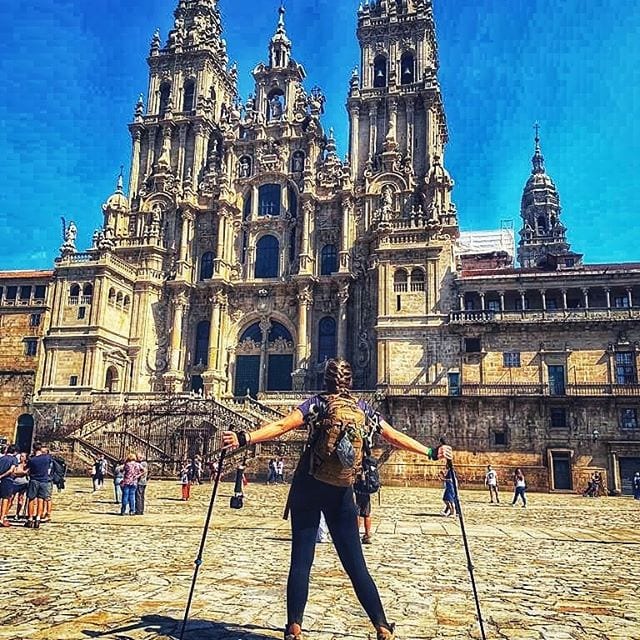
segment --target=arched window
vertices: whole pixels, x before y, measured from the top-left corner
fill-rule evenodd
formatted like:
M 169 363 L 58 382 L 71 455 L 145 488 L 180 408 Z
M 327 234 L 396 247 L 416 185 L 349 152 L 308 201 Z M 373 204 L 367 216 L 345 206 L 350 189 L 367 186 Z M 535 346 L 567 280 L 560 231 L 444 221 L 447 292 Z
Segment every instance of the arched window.
M 387 58 L 383 55 L 378 55 L 374 60 L 374 78 L 373 84 L 374 88 L 382 88 L 387 86 Z
M 196 335 L 194 355 L 194 362 L 195 366 L 208 366 L 209 335 L 210 333 L 210 321 L 202 321 L 198 323 L 196 330 Z
M 419 268 L 416 268 L 411 271 L 410 282 L 410 287 L 412 292 L 425 290 L 425 274 L 423 270 Z
M 73 298 L 78 298 L 80 294 L 80 288 L 79 284 L 73 284 L 70 288 L 70 296 Z
M 114 366 L 109 366 L 106 372 L 105 379 L 105 390 L 109 393 L 113 393 L 118 391 L 119 375 L 117 368 Z
M 272 321 L 268 336 L 267 343 L 273 343 L 279 340 L 283 340 L 288 343 L 292 343 L 293 339 L 290 332 L 285 326 L 278 322 Z
M 330 317 L 324 317 L 319 321 L 318 340 L 318 362 L 322 362 L 328 359 L 335 358 L 337 353 L 336 340 L 336 323 L 334 318 Z
M 83 296 L 92 296 L 93 292 L 93 288 L 92 284 L 88 283 L 86 283 L 83 287 Z
M 402 269 L 397 269 L 394 274 L 394 292 L 401 293 L 407 292 L 408 288 L 408 275 L 406 270 Z
M 214 269 L 214 252 L 206 252 L 201 256 L 200 267 L 200 280 L 206 280 L 212 278 Z
M 116 306 L 122 306 L 123 300 L 123 296 L 122 292 L 118 292 L 116 296 Z
M 194 104 L 195 94 L 195 80 L 189 79 L 184 83 L 183 92 L 183 106 L 182 110 L 185 112 L 191 111 L 195 108 Z
M 159 108 L 159 115 L 164 116 L 168 109 L 171 92 L 171 84 L 168 82 L 163 82 L 160 87 Z
M 110 287 L 108 295 L 108 300 L 109 304 L 115 304 L 115 295 L 116 297 L 115 289 Z
M 330 275 L 336 271 L 337 271 L 337 250 L 335 245 L 326 245 L 321 249 L 320 271 L 320 275 Z
M 130 297 L 127 295 L 125 295 L 123 305 L 124 305 L 124 309 L 127 311 L 129 310 L 131 301 Z
M 415 82 L 415 59 L 413 53 L 409 52 L 404 52 L 401 57 L 400 69 L 401 79 L 401 84 L 405 85 Z
M 250 190 L 247 194 L 244 199 L 243 208 L 243 220 L 247 220 L 250 218 L 252 209 L 252 191 Z
M 276 121 L 280 120 L 284 114 L 285 102 L 285 97 L 283 91 L 280 89 L 274 89 L 267 95 L 267 122 Z
M 537 226 L 539 231 L 546 231 L 546 220 L 545 216 L 541 215 L 540 215 L 537 220 Z
M 279 276 L 279 243 L 276 237 L 269 235 L 265 235 L 259 240 L 256 247 L 255 278 L 274 278 Z
M 266 184 L 259 187 L 259 192 L 258 215 L 261 216 L 268 215 L 275 216 L 279 215 L 281 206 L 281 186 L 278 184 Z
M 248 339 L 259 345 L 262 343 L 262 332 L 258 323 L 255 323 L 246 329 L 242 334 L 240 338 L 239 343 L 241 343 Z

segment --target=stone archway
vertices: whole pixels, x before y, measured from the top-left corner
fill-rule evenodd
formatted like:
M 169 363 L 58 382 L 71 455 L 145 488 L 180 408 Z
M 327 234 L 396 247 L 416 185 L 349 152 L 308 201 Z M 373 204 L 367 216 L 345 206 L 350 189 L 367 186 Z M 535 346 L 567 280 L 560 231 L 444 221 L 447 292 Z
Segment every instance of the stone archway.
M 23 414 L 18 417 L 16 425 L 16 430 L 15 443 L 20 452 L 31 452 L 34 430 L 34 419 L 32 415 L 28 414 Z
M 105 376 L 105 391 L 109 393 L 114 393 L 119 391 L 119 387 L 120 377 L 117 367 L 112 365 L 107 368 Z

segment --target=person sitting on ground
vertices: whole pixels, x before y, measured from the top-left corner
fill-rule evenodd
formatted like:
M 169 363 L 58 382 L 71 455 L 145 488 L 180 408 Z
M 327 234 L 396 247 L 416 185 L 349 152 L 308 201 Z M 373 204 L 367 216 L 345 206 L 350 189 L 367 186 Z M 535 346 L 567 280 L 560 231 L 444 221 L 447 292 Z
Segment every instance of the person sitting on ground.
M 308 594 L 309 582 L 321 512 L 325 515 L 333 543 L 358 597 L 375 629 L 378 640 L 392 640 L 394 626 L 388 622 L 375 584 L 367 569 L 359 536 L 353 484 L 362 460 L 363 442 L 374 430 L 392 445 L 434 459 L 453 456 L 448 445 L 431 449 L 392 427 L 365 401 L 352 396 L 352 370 L 348 361 L 335 359 L 327 361 L 325 368 L 325 385 L 328 393 L 313 396 L 288 415 L 253 432 L 224 432 L 223 439 L 225 446 L 233 448 L 273 440 L 307 423 L 310 428 L 310 439 L 293 478 L 288 501 L 292 519 L 292 543 L 291 562 L 287 586 L 287 622 L 284 634 L 285 640 L 301 640 L 303 619 Z

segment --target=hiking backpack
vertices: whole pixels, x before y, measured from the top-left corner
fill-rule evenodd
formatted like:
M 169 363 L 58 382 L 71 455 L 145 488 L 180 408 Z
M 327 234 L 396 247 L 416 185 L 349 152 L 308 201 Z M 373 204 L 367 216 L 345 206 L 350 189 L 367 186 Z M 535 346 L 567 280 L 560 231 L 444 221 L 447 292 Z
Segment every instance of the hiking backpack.
M 314 424 L 310 444 L 310 473 L 318 480 L 334 486 L 352 486 L 362 466 L 364 442 L 367 436 L 368 426 L 364 411 L 359 407 L 355 398 L 347 393 L 321 395 L 323 405 Z

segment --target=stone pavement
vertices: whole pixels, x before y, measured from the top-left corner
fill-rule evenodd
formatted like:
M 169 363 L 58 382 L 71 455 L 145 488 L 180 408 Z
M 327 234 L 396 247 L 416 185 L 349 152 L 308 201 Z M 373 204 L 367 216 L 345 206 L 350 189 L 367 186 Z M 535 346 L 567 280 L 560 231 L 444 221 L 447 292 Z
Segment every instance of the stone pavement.
M 55 496 L 54 522 L 35 530 L 16 527 L 0 530 L 1 565 L 0 638 L 16 640 L 70 640 L 96 638 L 111 640 L 164 640 L 177 638 L 191 579 L 211 486 L 194 486 L 191 502 L 181 503 L 178 483 L 153 481 L 148 490 L 148 513 L 140 517 L 118 517 L 109 483 L 103 491 L 92 493 L 89 479 L 71 479 L 65 492 Z M 529 509 L 490 505 L 484 492 L 462 491 L 465 518 L 488 640 L 640 640 L 640 503 L 627 498 L 587 499 L 572 495 L 531 494 Z M 480 638 L 458 522 L 441 516 L 440 490 L 383 488 L 380 507 L 374 497 L 375 544 L 365 549 L 369 567 L 379 587 L 390 620 L 397 621 L 399 640 Z M 287 488 L 249 484 L 245 509 L 234 512 L 227 507 L 231 484 L 222 485 L 198 581 L 186 640 L 267 640 L 281 637 L 289 546 L 289 524 L 281 519 Z M 308 640 L 367 639 L 370 628 L 329 543 L 318 546 L 305 624 Z

